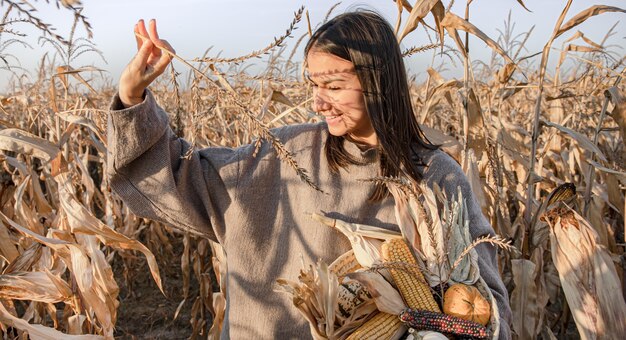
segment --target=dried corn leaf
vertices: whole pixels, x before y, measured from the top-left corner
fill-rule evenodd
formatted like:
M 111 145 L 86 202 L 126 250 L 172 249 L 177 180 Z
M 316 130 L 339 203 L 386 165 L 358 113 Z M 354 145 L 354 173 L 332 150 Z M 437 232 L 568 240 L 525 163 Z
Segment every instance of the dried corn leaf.
M 448 263 L 454 264 L 450 271 L 450 284 L 461 283 L 468 285 L 473 285 L 478 281 L 480 274 L 478 264 L 478 255 L 475 249 L 473 249 L 471 236 L 469 230 L 469 219 L 467 207 L 460 188 L 458 188 L 457 195 L 457 199 L 449 202 L 441 192 L 438 200 L 443 203 L 443 218 L 448 224 L 447 228 L 451 234 L 448 243 L 449 250 L 447 251 Z
M 579 31 L 577 31 L 574 35 L 566 40 L 565 41 L 565 42 L 569 42 L 574 40 L 578 38 L 582 38 L 583 40 L 584 41 L 590 45 L 598 49 L 603 49 L 603 47 L 599 44 L 596 43 L 585 36 L 583 32 Z
M 60 152 L 59 148 L 47 140 L 44 139 L 22 130 L 10 128 L 6 129 L 0 130 L 0 149 L 11 151 L 24 155 L 28 155 L 47 161 L 53 159 Z
M 565 133 L 574 139 L 578 144 L 582 148 L 588 151 L 597 155 L 602 161 L 607 161 L 606 157 L 600 149 L 588 138 L 582 134 L 578 132 L 558 124 L 548 121 L 542 120 L 542 123 L 547 126 L 555 128 Z
M 9 263 L 13 263 L 15 259 L 19 257 L 20 253 L 16 246 L 13 242 L 9 232 L 2 221 L 0 221 L 0 253 Z
M 475 93 L 473 88 L 470 88 L 466 99 L 467 103 L 467 114 L 468 126 L 467 143 L 466 148 L 473 149 L 476 155 L 480 158 L 487 146 L 485 137 L 486 133 L 486 127 L 484 123 L 481 106 L 478 98 Z
M 559 65 L 562 64 L 566 57 L 568 52 L 596 52 L 601 51 L 600 49 L 593 47 L 577 45 L 572 44 L 568 44 L 565 49 L 561 51 L 560 57 L 558 63 Z
M 483 32 L 475 26 L 469 22 L 459 17 L 452 12 L 448 12 L 445 17 L 441 23 L 447 30 L 453 29 L 456 33 L 456 30 L 462 30 L 471 34 L 479 38 L 495 51 L 499 54 L 505 59 L 507 63 L 514 64 L 514 62 L 500 46 L 497 42 L 490 38 Z M 462 46 L 460 39 L 454 38 L 457 43 L 460 49 L 465 50 Z M 457 36 L 459 35 L 455 33 Z
M 137 250 L 144 254 L 147 260 L 152 276 L 160 290 L 163 292 L 157 261 L 151 251 L 141 243 L 115 231 L 96 218 L 81 204 L 77 201 L 73 192 L 72 183 L 67 173 L 63 173 L 54 178 L 59 182 L 59 192 L 61 207 L 67 215 L 68 221 L 72 231 L 76 233 L 83 233 L 96 236 L 101 242 L 111 247 L 129 250 Z
M 618 278 L 614 264 L 609 253 L 598 244 L 598 235 L 584 218 L 564 204 L 560 204 L 543 215 L 552 229 L 550 234 L 552 257 L 559 274 L 561 284 L 580 335 L 582 339 L 596 339 L 600 338 L 613 339 L 621 338 L 626 332 L 626 323 L 624 319 L 626 312 L 626 305 L 621 290 L 621 284 Z
M 380 273 L 371 271 L 360 271 L 358 272 L 350 273 L 346 276 L 361 283 L 366 289 L 374 300 L 378 310 L 389 314 L 398 315 L 407 307 L 401 295 Z
M 610 115 L 620 128 L 621 133 L 624 146 L 626 146 L 626 99 L 621 92 L 617 87 L 613 86 L 605 91 L 605 96 L 609 97 L 614 106 L 614 107 Z
M 0 275 L 0 299 L 11 299 L 35 301 L 47 303 L 53 303 L 69 301 L 73 295 L 71 288 L 66 282 L 48 272 L 39 271 L 35 272 L 14 272 L 10 274 Z
M 541 312 L 537 303 L 538 295 L 538 288 L 535 281 L 536 277 L 539 273 L 536 264 L 529 260 L 523 259 L 513 259 L 511 262 L 511 268 L 515 287 L 511 294 L 511 302 L 513 321 L 512 325 L 513 329 L 520 339 L 534 339 L 539 315 Z
M 100 141 L 105 141 L 108 140 L 104 137 L 102 132 L 92 120 L 86 117 L 81 116 L 69 113 L 70 112 L 59 112 L 55 114 L 63 120 L 69 123 L 83 126 L 87 128 L 96 134 L 96 135 Z
M 315 213 L 311 216 L 316 220 L 328 226 L 335 228 L 347 237 L 350 242 L 356 258 L 361 266 L 366 267 L 370 267 L 378 262 L 382 261 L 381 248 L 383 241 L 388 239 L 401 238 L 401 234 L 394 231 L 376 227 L 354 223 L 350 223 L 337 219 L 329 218 Z
M 555 38 L 557 37 L 587 20 L 588 18 L 607 12 L 619 12 L 626 13 L 626 11 L 620 8 L 611 6 L 599 5 L 594 6 L 590 7 L 585 10 L 580 12 L 573 17 L 561 26 L 556 33 L 554 37 Z
M 529 12 L 533 12 L 529 10 L 523 2 L 522 0 L 517 0 L 518 3 L 525 9 Z
M 57 73 L 53 76 L 59 77 L 67 89 L 68 84 L 67 83 L 66 75 L 70 75 L 87 87 L 91 92 L 97 95 L 98 93 L 80 74 L 80 72 L 92 72 L 97 71 L 101 72 L 105 70 L 103 70 L 92 67 L 82 67 L 78 69 L 74 69 L 70 66 L 57 66 Z
M 308 322 L 310 327 L 311 333 L 314 339 L 319 339 L 334 338 L 336 313 L 338 312 L 338 287 L 339 283 L 336 275 L 328 270 L 328 266 L 321 261 L 314 267 L 310 264 L 307 270 L 301 270 L 299 277 L 299 282 L 294 282 L 283 279 L 278 279 L 275 290 L 279 292 L 285 292 L 291 294 L 293 299 L 293 303 Z
M 435 25 L 438 33 L 439 35 L 439 39 L 438 39 L 442 49 L 443 51 L 443 47 L 444 35 L 445 29 L 441 23 L 445 17 L 446 11 L 441 1 L 437 1 L 433 7 L 432 6 L 431 12 L 433 15 L 435 21 Z
M 77 245 L 64 240 L 46 237 L 40 235 L 28 229 L 21 226 L 10 219 L 0 211 L 0 217 L 3 217 L 7 223 L 24 235 L 53 249 L 68 265 L 71 269 L 70 273 L 75 280 L 81 296 L 83 306 L 95 314 L 106 336 L 112 337 L 113 333 L 113 326 L 110 313 L 105 303 L 100 296 L 103 293 L 96 291 L 97 287 L 93 283 L 93 274 L 90 261 L 83 250 Z
M 398 38 L 398 41 L 401 42 L 405 36 L 417 28 L 418 23 L 427 15 L 439 0 L 417 0 L 411 11 L 404 28 Z
M 31 340 L 56 340 L 60 339 L 75 340 L 103 340 L 107 337 L 96 335 L 72 335 L 63 333 L 52 328 L 37 324 L 30 324 L 25 320 L 14 316 L 8 312 L 2 303 L 0 303 L 0 323 L 10 327 L 13 327 L 21 331 L 27 332 Z

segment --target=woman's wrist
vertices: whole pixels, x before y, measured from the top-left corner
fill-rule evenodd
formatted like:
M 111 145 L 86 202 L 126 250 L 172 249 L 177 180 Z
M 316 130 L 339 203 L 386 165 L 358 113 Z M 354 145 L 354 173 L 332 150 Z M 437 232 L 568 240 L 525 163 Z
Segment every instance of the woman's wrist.
M 140 96 L 135 96 L 127 95 L 120 93 L 119 92 L 119 97 L 121 102 L 124 107 L 125 108 L 126 108 L 139 104 L 143 102 L 145 97 L 145 89 Z

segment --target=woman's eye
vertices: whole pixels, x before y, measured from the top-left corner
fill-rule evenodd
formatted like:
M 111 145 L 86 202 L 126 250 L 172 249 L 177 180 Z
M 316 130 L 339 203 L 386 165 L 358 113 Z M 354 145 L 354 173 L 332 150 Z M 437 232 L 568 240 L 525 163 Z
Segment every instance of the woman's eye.
M 341 89 L 338 87 L 327 87 L 327 89 L 332 91 L 339 90 Z

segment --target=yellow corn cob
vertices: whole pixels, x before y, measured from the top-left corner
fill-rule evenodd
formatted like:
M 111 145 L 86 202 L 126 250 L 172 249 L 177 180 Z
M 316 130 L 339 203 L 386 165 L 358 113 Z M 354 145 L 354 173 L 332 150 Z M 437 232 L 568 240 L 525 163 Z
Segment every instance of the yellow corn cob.
M 383 339 L 396 339 L 403 334 L 406 330 L 403 323 L 398 316 L 382 312 L 380 312 L 362 325 L 351 334 L 346 340 L 359 340 L 364 339 L 368 340 Z
M 395 283 L 407 306 L 411 308 L 436 312 L 441 312 L 431 293 L 430 288 L 428 284 L 417 266 L 417 262 L 408 245 L 403 239 L 391 239 L 383 243 L 382 249 L 383 260 L 390 262 L 401 262 L 409 265 L 398 269 L 389 269 Z

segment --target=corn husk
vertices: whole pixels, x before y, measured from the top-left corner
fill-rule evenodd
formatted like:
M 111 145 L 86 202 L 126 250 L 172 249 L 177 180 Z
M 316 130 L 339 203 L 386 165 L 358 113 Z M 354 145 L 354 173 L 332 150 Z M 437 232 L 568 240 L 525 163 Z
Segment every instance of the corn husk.
M 311 265 L 300 271 L 298 282 L 282 279 L 277 279 L 276 291 L 291 294 L 293 303 L 308 322 L 313 339 L 344 339 L 366 321 L 371 316 L 377 312 L 376 306 L 370 301 L 365 301 L 352 310 L 350 315 L 346 317 L 341 315 L 338 306 L 340 286 L 344 279 L 340 279 L 325 263 L 319 261 L 315 266 Z
M 403 309 L 407 308 L 400 293 L 379 273 L 372 271 L 361 271 L 348 274 L 349 277 L 358 281 L 364 285 L 374 300 L 376 306 L 379 311 L 395 315 L 399 315 Z
M 464 199 L 459 188 L 456 200 L 449 201 L 446 196 L 436 185 L 433 191 L 427 186 L 422 184 L 418 186 L 419 197 L 408 193 L 396 185 L 387 185 L 394 198 L 397 221 L 402 233 L 412 247 L 419 260 L 423 263 L 423 274 L 431 287 L 436 286 L 444 282 L 474 284 L 479 276 L 477 254 L 474 249 L 468 249 L 472 244 L 471 237 L 469 233 L 469 220 Z M 439 215 L 438 201 L 444 207 Z
M 621 290 L 621 285 L 616 272 L 615 266 L 608 251 L 599 244 L 598 236 L 596 232 L 584 218 L 563 203 L 559 203 L 556 207 L 549 210 L 544 216 L 550 227 L 550 238 L 553 261 L 559 273 L 560 281 L 573 317 L 576 323 L 581 339 L 615 339 L 622 338 L 626 332 L 626 305 Z
M 335 228 L 345 235 L 351 243 L 354 254 L 359 263 L 364 267 L 370 267 L 380 262 L 382 258 L 381 253 L 381 248 L 383 241 L 394 238 L 402 238 L 401 234 L 394 231 L 367 225 L 346 222 L 339 219 L 333 219 L 317 214 L 312 214 L 312 217 L 318 221 L 328 226 Z

